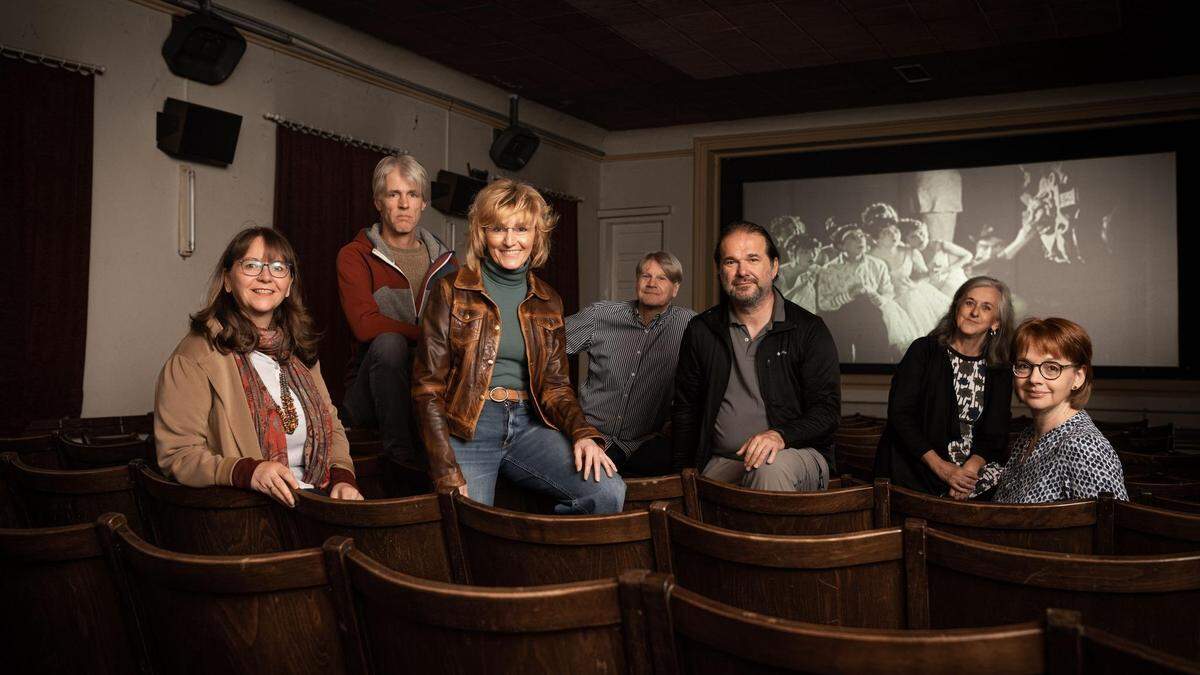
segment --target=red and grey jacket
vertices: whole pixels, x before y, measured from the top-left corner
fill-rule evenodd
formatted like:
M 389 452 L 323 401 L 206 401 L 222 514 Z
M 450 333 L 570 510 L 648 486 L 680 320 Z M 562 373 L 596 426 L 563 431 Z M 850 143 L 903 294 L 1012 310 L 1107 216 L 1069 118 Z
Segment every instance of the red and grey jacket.
M 428 230 L 418 227 L 416 233 L 430 255 L 430 264 L 424 278 L 412 283 L 390 257 L 379 235 L 379 224 L 359 231 L 354 239 L 339 251 L 337 263 L 340 302 L 352 333 L 357 343 L 346 372 L 347 384 L 354 380 L 363 355 L 372 340 L 382 333 L 400 333 L 413 342 L 419 337 L 418 321 L 428 292 L 437 280 L 458 268 L 454 252 Z

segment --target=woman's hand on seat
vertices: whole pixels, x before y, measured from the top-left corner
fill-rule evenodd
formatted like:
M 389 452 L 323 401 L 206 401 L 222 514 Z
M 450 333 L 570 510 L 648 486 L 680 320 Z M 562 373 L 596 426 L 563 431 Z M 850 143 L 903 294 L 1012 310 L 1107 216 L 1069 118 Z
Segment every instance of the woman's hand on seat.
M 291 490 L 299 489 L 299 485 L 293 474 L 291 469 L 276 461 L 264 461 L 257 465 L 252 475 L 250 483 L 253 490 L 263 493 L 275 499 L 284 505 L 290 507 L 294 507 L 294 497 Z
M 358 489 L 346 482 L 341 482 L 334 485 L 330 492 L 330 496 L 335 499 L 352 500 L 364 500 L 363 496 Z
M 595 481 L 599 482 L 601 467 L 605 470 L 607 476 L 611 478 L 617 470 L 615 465 L 602 448 L 592 438 L 586 438 L 575 442 L 574 449 L 575 466 L 577 471 L 582 471 L 584 480 L 588 479 L 589 475 L 593 475 Z

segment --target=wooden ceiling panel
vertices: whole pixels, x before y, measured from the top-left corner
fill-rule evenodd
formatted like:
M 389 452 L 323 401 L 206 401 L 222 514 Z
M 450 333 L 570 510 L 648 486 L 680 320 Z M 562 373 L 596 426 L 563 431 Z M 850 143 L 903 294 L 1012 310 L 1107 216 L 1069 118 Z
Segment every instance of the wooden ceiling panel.
M 851 107 L 1199 73 L 1200 61 L 1179 3 L 1168 0 L 472 0 L 384 2 L 288 0 L 294 4 L 607 129 L 627 129 Z M 906 84 L 893 66 L 919 62 L 933 77 L 928 83 Z

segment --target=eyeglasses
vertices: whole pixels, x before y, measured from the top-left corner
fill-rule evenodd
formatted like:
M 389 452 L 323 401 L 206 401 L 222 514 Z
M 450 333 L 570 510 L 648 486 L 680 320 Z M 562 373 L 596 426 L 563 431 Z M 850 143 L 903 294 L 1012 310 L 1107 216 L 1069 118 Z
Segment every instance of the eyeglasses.
M 507 227 L 496 225 L 486 225 L 482 228 L 487 234 L 496 237 L 503 237 L 508 231 L 518 236 L 525 236 L 532 230 L 527 226 L 523 225 L 512 227 Z
M 1041 363 L 1035 364 L 1023 360 L 1019 360 L 1013 364 L 1012 370 L 1015 376 L 1019 378 L 1027 378 L 1031 376 L 1034 369 L 1037 368 L 1043 377 L 1047 380 L 1054 380 L 1061 376 L 1063 369 L 1077 367 L 1075 364 L 1062 364 L 1052 361 L 1046 361 Z
M 268 269 L 271 277 L 278 278 L 287 278 L 292 272 L 292 265 L 281 261 L 274 261 L 269 263 L 251 258 L 247 258 L 235 262 L 235 266 L 239 268 L 244 275 L 252 277 L 259 276 L 264 267 Z

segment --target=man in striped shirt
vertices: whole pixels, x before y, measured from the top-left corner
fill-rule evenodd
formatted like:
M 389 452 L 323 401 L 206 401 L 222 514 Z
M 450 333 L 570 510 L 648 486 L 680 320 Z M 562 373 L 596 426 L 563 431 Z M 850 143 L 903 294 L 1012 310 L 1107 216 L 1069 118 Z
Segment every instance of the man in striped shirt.
M 636 299 L 623 301 L 602 301 L 593 304 L 566 319 L 567 353 L 573 355 L 583 352 L 588 355 L 588 374 L 581 390 L 581 403 L 588 421 L 606 435 L 607 453 L 624 476 L 652 476 L 670 473 L 672 468 L 671 444 L 665 430 L 671 406 L 675 369 L 683 333 L 695 312 L 672 304 L 682 283 L 682 268 L 676 257 L 664 250 L 646 254 L 636 267 Z

